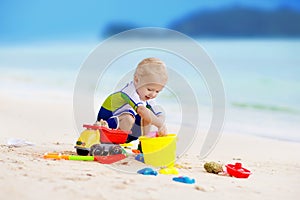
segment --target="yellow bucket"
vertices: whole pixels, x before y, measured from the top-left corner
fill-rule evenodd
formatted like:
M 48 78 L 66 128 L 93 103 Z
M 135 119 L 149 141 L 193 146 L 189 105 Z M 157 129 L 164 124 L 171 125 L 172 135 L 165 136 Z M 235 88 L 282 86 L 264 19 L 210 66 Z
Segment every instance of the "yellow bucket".
M 176 147 L 177 135 L 175 134 L 168 134 L 167 136 L 159 137 L 155 137 L 151 138 L 143 136 L 139 137 L 139 139 L 141 142 L 142 150 L 144 155 L 144 159 L 145 163 L 156 167 L 171 167 L 174 165 L 176 158 Z

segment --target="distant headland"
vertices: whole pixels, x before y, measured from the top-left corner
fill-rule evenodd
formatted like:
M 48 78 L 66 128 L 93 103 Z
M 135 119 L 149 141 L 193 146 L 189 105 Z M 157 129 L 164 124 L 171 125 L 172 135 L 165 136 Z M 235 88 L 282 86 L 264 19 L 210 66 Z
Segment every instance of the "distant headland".
M 242 7 L 236 6 L 238 7 L 225 8 L 217 10 L 199 10 L 179 19 L 175 19 L 166 27 L 180 32 L 192 37 L 300 37 L 300 11 L 282 7 L 275 10 L 263 10 L 256 8 Z M 107 37 L 133 28 L 137 28 L 140 26 L 128 23 L 115 23 L 107 24 L 106 30 L 102 34 L 102 36 Z M 167 35 L 161 34 L 153 34 L 149 33 L 145 35 L 139 35 L 139 37 L 168 37 Z

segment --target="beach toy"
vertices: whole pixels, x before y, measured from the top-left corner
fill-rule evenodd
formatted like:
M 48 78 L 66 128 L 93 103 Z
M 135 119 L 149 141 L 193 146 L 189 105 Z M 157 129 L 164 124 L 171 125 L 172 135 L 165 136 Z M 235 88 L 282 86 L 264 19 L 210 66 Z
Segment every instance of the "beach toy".
M 158 132 L 156 131 L 150 131 L 152 132 L 148 132 L 146 136 L 147 137 L 158 137 Z
M 144 156 L 141 152 L 139 155 L 138 153 L 135 157 L 135 160 L 139 161 L 144 163 Z
M 137 171 L 138 174 L 147 175 L 152 175 L 157 176 L 158 173 L 156 171 L 151 168 L 144 168 L 142 169 Z
M 127 139 L 129 133 L 130 135 L 131 133 L 131 131 L 127 131 L 116 129 L 111 129 L 101 126 L 100 129 L 100 142 L 102 143 L 106 143 L 121 144 L 125 143 Z
M 232 164 L 228 164 L 226 165 L 227 173 L 231 176 L 238 178 L 248 178 L 251 173 L 248 169 L 243 168 L 241 163 L 235 163 L 234 165 Z
M 165 136 L 159 137 L 155 137 L 151 138 L 144 136 L 138 137 L 141 142 L 142 150 L 144 157 L 144 159 L 145 163 L 151 165 L 155 167 L 170 167 L 174 166 L 174 164 L 176 157 L 176 142 L 177 138 L 176 134 L 170 134 Z
M 173 167 L 165 167 L 167 168 L 163 168 L 159 170 L 160 175 L 161 174 L 168 175 L 178 175 L 179 173 L 177 168 Z
M 69 160 L 86 161 L 94 161 L 94 156 L 84 156 L 70 155 L 66 155 L 59 153 L 45 153 L 43 157 L 43 158 L 48 159 L 52 159 L 61 160 L 61 159 L 65 160 Z
M 106 164 L 111 164 L 124 159 L 126 158 L 126 155 L 122 154 L 115 154 L 117 155 L 101 156 L 94 156 L 95 161 L 98 161 L 99 163 Z
M 82 127 L 86 128 L 80 135 L 80 136 L 77 141 L 75 146 L 77 154 L 80 155 L 85 156 L 89 154 L 91 146 L 95 144 L 105 143 L 110 144 L 118 144 L 125 143 L 128 136 L 131 132 L 130 131 L 126 131 L 115 129 L 110 129 L 104 126 L 98 125 L 99 124 L 89 125 L 86 124 Z
M 131 143 L 124 143 L 119 145 L 125 148 L 132 148 L 133 146 L 133 144 Z
M 191 184 L 195 183 L 195 179 L 187 177 L 188 176 L 178 176 L 180 177 L 175 177 L 171 180 L 178 182 L 189 184 Z
M 85 156 L 71 155 L 67 155 L 59 153 L 47 153 L 45 154 L 44 154 L 43 158 L 47 159 L 64 160 L 68 160 L 87 161 L 98 161 L 99 163 L 106 164 L 110 164 L 121 160 L 127 157 L 123 154 L 110 155 L 108 156 Z
M 123 152 L 123 150 L 121 146 L 113 144 L 95 144 L 93 145 L 92 145 L 89 152 L 91 156 L 106 156 L 111 155 L 122 154 Z
M 86 128 L 80 135 L 80 136 L 77 141 L 76 144 L 75 148 L 78 155 L 87 156 L 89 153 L 91 146 L 95 144 L 99 144 L 100 142 L 100 135 L 99 126 L 82 125 Z
M 132 153 L 136 154 L 140 154 L 141 153 L 140 150 L 136 149 L 132 149 Z

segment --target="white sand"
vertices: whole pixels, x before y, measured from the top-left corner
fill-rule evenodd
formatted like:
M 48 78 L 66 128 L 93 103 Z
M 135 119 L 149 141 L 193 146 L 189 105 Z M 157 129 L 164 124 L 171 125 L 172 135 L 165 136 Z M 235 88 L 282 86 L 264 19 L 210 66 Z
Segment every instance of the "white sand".
M 273 140 L 259 137 L 229 134 L 223 135 L 213 152 L 204 160 L 200 160 L 195 152 L 189 152 L 176 163 L 183 165 L 187 169 L 179 169 L 181 175 L 189 176 L 196 179 L 196 184 L 190 185 L 179 183 L 172 181 L 173 175 L 144 176 L 133 173 L 125 173 L 96 162 L 69 161 L 61 160 L 46 160 L 41 157 L 46 152 L 53 152 L 74 151 L 73 147 L 77 137 L 73 120 L 72 99 L 59 96 L 40 98 L 38 93 L 27 98 L 1 93 L 0 100 L 0 154 L 0 199 L 125 199 L 229 199 L 273 199 L 299 199 L 300 191 L 300 144 L 291 142 Z M 229 163 L 242 162 L 244 167 L 251 170 L 253 174 L 247 179 L 240 179 L 206 173 L 202 165 L 207 161 L 219 161 L 225 164 Z M 147 166 L 130 157 L 112 165 L 117 168 L 140 169 Z M 5 142 L 10 138 L 21 138 L 33 142 L 36 146 L 8 147 Z M 196 141 L 196 147 L 202 141 Z

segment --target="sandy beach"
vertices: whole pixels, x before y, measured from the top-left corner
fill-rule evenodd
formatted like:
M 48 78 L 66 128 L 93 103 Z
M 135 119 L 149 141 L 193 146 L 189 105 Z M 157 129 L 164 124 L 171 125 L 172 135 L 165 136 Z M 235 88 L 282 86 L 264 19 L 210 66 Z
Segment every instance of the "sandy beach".
M 201 160 L 196 147 L 202 142 L 196 140 L 191 149 L 175 163 L 184 167 L 179 170 L 180 175 L 187 176 L 195 179 L 197 183 L 190 185 L 172 181 L 173 175 L 144 176 L 139 174 L 122 172 L 113 168 L 133 168 L 140 169 L 147 166 L 137 161 L 132 156 L 111 165 L 104 165 L 97 162 L 93 162 L 58 160 L 47 160 L 42 157 L 45 152 L 67 152 L 74 151 L 73 147 L 77 137 L 73 120 L 72 98 L 53 93 L 46 95 L 37 94 L 29 95 L 21 98 L 17 95 L 3 92 L 0 99 L 1 103 L 0 152 L 0 199 L 111 199 L 205 199 L 297 199 L 300 194 L 299 190 L 300 184 L 300 143 L 282 141 L 246 135 L 228 134 L 223 134 L 216 147 L 208 157 Z M 248 179 L 241 179 L 207 173 L 202 166 L 208 161 L 216 161 L 224 164 L 241 162 L 245 168 L 249 169 L 252 173 Z M 34 146 L 11 147 L 7 145 L 7 140 L 11 138 L 19 138 L 32 142 Z M 33 97 L 44 96 L 39 98 Z
M 300 4 L 300 0 L 252 1 L 237 0 L 217 1 L 126 1 L 13 1 L 0 1 L 0 200 L 205 200 L 295 200 L 300 198 Z M 169 137 L 159 137 L 152 140 L 173 139 L 167 149 L 158 152 L 152 164 L 158 160 L 166 165 L 175 160 L 173 169 L 179 173 L 163 174 L 161 168 L 148 165 L 144 143 L 144 155 L 139 161 L 131 148 L 115 148 L 121 160 L 108 164 L 101 164 L 99 156 L 78 156 L 75 148 L 77 144 L 92 149 L 87 140 L 79 141 L 79 136 L 86 130 L 83 125 L 93 125 L 98 117 L 105 120 L 112 111 L 114 115 L 127 114 L 118 119 L 117 126 L 129 131 L 132 122 L 126 102 L 135 109 L 141 105 L 139 99 L 149 101 L 142 103 L 156 115 L 166 112 L 166 120 L 162 123 L 150 115 L 152 121 L 157 127 L 151 127 L 149 135 L 156 136 L 154 131 L 164 132 L 164 123 Z M 235 171 L 250 172 L 248 178 L 239 178 L 229 175 L 228 164 L 241 167 Z M 145 62 L 145 58 L 157 58 L 165 63 L 167 73 Z M 211 162 L 219 166 L 219 173 L 209 173 L 206 166 Z M 142 175 L 137 171 L 151 167 L 156 175 Z M 173 179 L 188 178 L 194 182 L 189 185 Z M 138 67 L 141 61 L 152 73 L 146 72 Z M 45 158 L 45 155 L 59 155 L 61 159 Z M 136 151 L 139 144 L 138 140 L 132 143 Z M 110 144 L 105 144 L 106 150 L 111 154 Z M 133 126 L 133 137 L 139 135 Z M 163 64 L 154 59 L 155 66 Z M 150 140 L 140 136 L 141 141 Z M 103 104 L 103 115 L 99 111 Z M 149 131 L 142 131 L 143 137 Z M 88 129 L 85 133 L 95 133 Z M 141 110 L 140 116 L 147 113 Z M 125 86 L 132 81 L 134 85 Z M 96 142 L 100 138 L 95 134 Z M 141 122 L 147 124 L 147 120 Z

